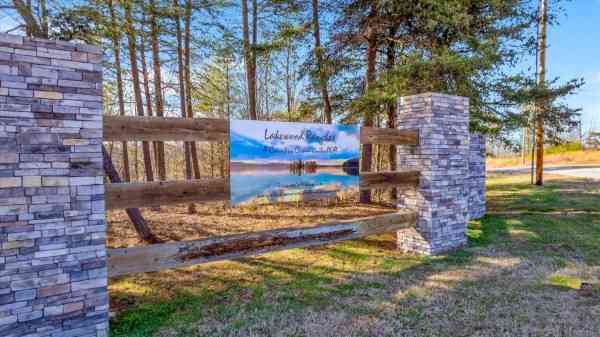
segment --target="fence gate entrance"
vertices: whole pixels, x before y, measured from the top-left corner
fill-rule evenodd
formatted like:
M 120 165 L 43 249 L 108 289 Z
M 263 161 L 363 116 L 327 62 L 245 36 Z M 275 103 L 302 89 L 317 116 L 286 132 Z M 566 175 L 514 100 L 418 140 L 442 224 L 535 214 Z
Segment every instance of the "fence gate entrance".
M 408 227 L 414 227 L 416 223 L 416 212 L 412 209 L 393 214 L 312 226 L 301 228 L 281 229 L 197 240 L 157 244 L 139 247 L 114 249 L 108 250 L 109 276 L 117 276 L 131 273 L 151 271 L 260 254 L 285 249 L 320 245 L 382 233 L 391 232 Z M 124 117 L 104 116 L 104 141 L 190 141 L 221 142 L 229 140 L 229 122 L 225 120 L 200 118 L 192 119 L 152 117 Z M 196 202 L 229 201 L 229 182 L 225 179 L 188 180 L 164 182 L 107 184 L 105 188 L 107 209 L 144 207 Z M 418 169 L 393 172 L 372 172 L 360 174 L 360 188 L 365 190 L 395 187 L 414 189 L 419 179 Z M 418 131 L 412 130 L 361 128 L 360 140 L 362 144 L 383 144 L 406 145 L 414 148 L 418 142 Z
M 468 130 L 468 101 L 464 98 L 431 93 L 403 98 L 399 103 L 399 121 L 396 129 L 361 128 L 361 144 L 398 144 L 398 172 L 360 172 L 360 190 L 398 187 L 400 211 L 380 216 L 321 224 L 304 228 L 281 229 L 119 249 L 106 249 L 106 209 L 132 208 L 192 202 L 196 203 L 229 200 L 229 182 L 225 178 L 143 183 L 105 183 L 103 141 L 188 141 L 227 142 L 229 126 L 226 120 L 102 116 L 102 51 L 97 47 L 0 34 L 0 209 L 0 336 L 108 336 L 108 277 L 158 270 L 255 255 L 284 249 L 315 246 L 387 232 L 398 232 L 398 248 L 410 251 L 433 254 L 462 246 L 466 241 L 466 226 L 469 216 L 482 215 L 485 208 L 483 195 L 484 171 L 482 137 L 470 137 Z

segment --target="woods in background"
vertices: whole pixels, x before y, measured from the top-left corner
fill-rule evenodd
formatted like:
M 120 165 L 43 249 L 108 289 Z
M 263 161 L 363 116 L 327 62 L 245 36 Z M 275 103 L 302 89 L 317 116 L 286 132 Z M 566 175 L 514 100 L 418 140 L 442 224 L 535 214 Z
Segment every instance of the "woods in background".
M 78 41 L 102 45 L 105 51 L 105 113 L 113 115 L 162 116 L 186 118 L 203 117 L 339 123 L 360 123 L 366 126 L 395 127 L 397 117 L 397 97 L 431 91 L 469 97 L 472 129 L 509 141 L 511 131 L 535 122 L 546 130 L 544 142 L 559 142 L 559 134 L 576 122 L 577 111 L 561 103 L 560 98 L 572 93 L 583 83 L 579 79 L 560 84 L 557 80 L 536 79 L 534 71 L 515 73 L 514 69 L 524 58 L 535 54 L 540 17 L 550 24 L 555 24 L 560 13 L 557 4 L 550 6 L 547 16 L 539 16 L 539 2 L 514 0 L 499 1 L 481 0 L 459 1 L 420 0 L 415 1 L 349 0 L 93 0 L 85 1 L 3 0 L 3 9 L 17 18 L 14 30 L 33 36 Z M 107 151 L 124 181 L 142 181 L 227 176 L 227 144 L 131 142 L 107 145 Z M 393 170 L 395 165 L 394 147 L 364 145 L 361 166 L 362 171 Z M 370 202 L 372 192 L 361 193 L 361 201 Z M 536 105 L 536 118 L 531 118 L 528 107 Z

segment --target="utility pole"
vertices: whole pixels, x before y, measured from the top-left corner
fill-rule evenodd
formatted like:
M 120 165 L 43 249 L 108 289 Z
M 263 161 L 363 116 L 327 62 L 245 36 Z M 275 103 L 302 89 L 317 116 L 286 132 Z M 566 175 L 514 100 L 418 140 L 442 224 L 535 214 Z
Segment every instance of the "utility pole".
M 539 8 L 538 27 L 537 65 L 537 83 L 538 87 L 545 87 L 546 63 L 547 33 L 548 5 L 548 0 L 540 0 Z M 538 99 L 536 103 L 535 136 L 536 158 L 536 179 L 535 184 L 540 186 L 543 185 L 543 167 L 544 145 L 544 113 L 547 108 L 547 102 L 543 101 L 543 99 Z

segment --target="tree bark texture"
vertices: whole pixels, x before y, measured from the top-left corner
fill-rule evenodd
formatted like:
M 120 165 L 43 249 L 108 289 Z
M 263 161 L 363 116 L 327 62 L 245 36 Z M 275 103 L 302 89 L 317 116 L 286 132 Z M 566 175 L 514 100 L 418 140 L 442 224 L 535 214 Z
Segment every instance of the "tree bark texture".
M 323 50 L 321 46 L 320 26 L 319 19 L 319 4 L 318 0 L 312 0 L 312 13 L 313 33 L 315 41 L 315 57 L 317 65 L 319 87 L 321 95 L 326 123 L 331 125 L 332 121 L 332 109 L 328 89 L 328 79 L 323 63 Z
M 132 15 L 132 3 L 126 0 L 125 5 L 125 20 L 128 43 L 132 78 L 133 82 L 133 88 L 136 107 L 137 111 L 137 115 L 143 117 L 144 115 L 144 107 L 141 89 L 141 85 L 139 75 L 139 71 L 137 63 L 137 45 L 136 41 Z M 145 141 L 142 143 L 144 167 L 145 171 L 146 181 L 154 181 L 151 159 L 150 148 L 149 142 Z
M 140 239 L 148 243 L 157 243 L 161 242 L 151 231 L 138 208 L 127 208 L 126 211 Z M 103 165 L 106 175 L 111 183 L 120 183 L 122 182 L 120 177 L 112 162 L 113 161 L 103 145 L 102 149 L 103 157 Z
M 546 64 L 547 30 L 548 8 L 548 0 L 540 0 L 538 31 L 538 56 L 537 82 L 538 86 L 545 86 Z M 536 106 L 535 135 L 536 145 L 536 185 L 543 185 L 544 149 L 544 115 L 548 103 L 538 99 Z
M 151 30 L 150 34 L 154 80 L 154 85 L 155 107 L 156 116 L 160 117 L 164 117 L 164 106 L 162 90 L 162 77 L 160 60 L 159 27 L 157 21 L 157 12 L 155 0 L 149 0 L 150 12 L 150 24 Z M 158 176 L 159 180 L 164 181 L 166 180 L 166 166 L 165 157 L 164 142 L 160 141 L 155 143 L 155 154 L 157 165 Z
M 122 74 L 120 50 L 120 30 L 119 30 L 116 16 L 116 12 L 112 0 L 108 0 L 108 4 L 111 18 L 111 37 L 114 51 L 115 65 L 117 88 L 117 96 L 119 109 L 119 113 L 121 116 L 125 116 L 125 106 Z M 129 158 L 128 148 L 126 140 L 121 142 L 122 148 L 123 172 L 123 178 L 125 182 L 130 182 L 131 178 Z

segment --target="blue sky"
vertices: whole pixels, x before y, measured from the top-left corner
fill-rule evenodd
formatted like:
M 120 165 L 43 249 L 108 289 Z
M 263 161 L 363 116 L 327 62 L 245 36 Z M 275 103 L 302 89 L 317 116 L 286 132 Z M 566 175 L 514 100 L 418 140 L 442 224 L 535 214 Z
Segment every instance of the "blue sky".
M 575 95 L 568 98 L 568 103 L 573 107 L 583 108 L 582 114 L 583 130 L 585 132 L 592 128 L 600 131 L 600 0 L 573 0 L 572 2 L 563 4 L 566 10 L 560 17 L 560 25 L 549 28 L 549 48 L 547 56 L 548 72 L 548 78 L 560 77 L 562 82 L 574 78 L 584 78 L 586 82 L 585 86 Z M 528 65 L 534 67 L 536 61 L 532 58 Z
M 582 107 L 582 121 L 584 133 L 591 129 L 600 130 L 600 0 L 573 0 L 562 4 L 566 10 L 559 18 L 560 24 L 549 28 L 548 74 L 548 78 L 560 77 L 562 82 L 575 78 L 584 78 L 587 83 L 576 95 L 568 97 L 567 102 L 573 107 Z M 0 15 L 0 30 L 5 31 L 15 25 L 15 20 L 12 15 L 3 11 Z M 533 74 L 536 60 L 532 57 L 523 62 L 521 69 Z

